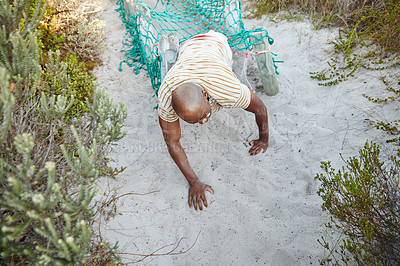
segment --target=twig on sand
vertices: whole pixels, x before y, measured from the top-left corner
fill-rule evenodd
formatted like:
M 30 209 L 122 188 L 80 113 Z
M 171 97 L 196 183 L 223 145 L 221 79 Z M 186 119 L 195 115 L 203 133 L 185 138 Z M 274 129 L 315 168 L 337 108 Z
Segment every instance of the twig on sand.
M 96 211 L 99 213 L 100 217 L 99 216 L 98 230 L 98 234 L 101 241 L 102 241 L 101 228 L 101 223 L 103 215 L 102 211 L 104 207 L 108 206 L 114 201 L 122 197 L 130 195 L 134 195 L 141 196 L 150 194 L 158 192 L 161 192 L 158 190 L 154 190 L 156 191 L 153 191 L 145 193 L 137 193 L 131 192 L 120 195 L 115 197 L 116 196 L 112 197 L 109 201 L 104 202 L 100 208 Z
M 122 197 L 130 195 L 136 195 L 141 196 L 150 194 L 158 192 L 161 192 L 158 190 L 154 190 L 156 191 L 153 191 L 145 193 L 137 193 L 131 192 L 120 195 L 116 197 L 114 197 L 110 200 L 104 203 L 103 204 L 100 208 L 100 210 L 104 208 L 104 207 L 109 205 L 112 202 Z
M 179 255 L 184 254 L 190 251 L 195 245 L 196 243 L 202 230 L 201 228 L 194 242 L 187 250 L 179 252 L 174 252 L 179 246 L 184 237 L 180 238 L 176 245 L 172 244 L 166 245 L 160 248 L 149 254 L 144 254 L 124 253 L 116 253 L 119 255 L 126 255 L 144 257 L 139 260 L 126 263 L 122 265 L 134 264 L 138 263 L 144 260 L 149 257 L 163 256 L 174 255 Z M 170 251 L 166 253 L 161 253 L 157 254 L 157 252 L 167 247 L 174 245 L 176 246 Z

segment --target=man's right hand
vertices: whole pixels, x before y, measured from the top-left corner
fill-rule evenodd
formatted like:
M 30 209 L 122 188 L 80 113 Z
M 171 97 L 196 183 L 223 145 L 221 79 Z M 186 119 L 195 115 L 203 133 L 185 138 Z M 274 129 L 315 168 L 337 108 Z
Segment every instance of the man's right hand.
M 209 191 L 212 195 L 214 194 L 214 190 L 208 185 L 204 184 L 199 181 L 196 182 L 190 185 L 189 191 L 188 202 L 190 209 L 193 205 L 196 211 L 198 207 L 201 210 L 203 210 L 203 203 L 205 207 L 208 207 L 207 200 L 206 201 L 205 191 Z
M 168 150 L 172 158 L 179 168 L 187 180 L 190 185 L 189 192 L 189 207 L 194 206 L 195 209 L 199 208 L 201 211 L 203 208 L 203 203 L 206 208 L 208 206 L 207 201 L 205 195 L 205 191 L 209 191 L 212 195 L 214 193 L 213 189 L 209 186 L 202 183 L 198 180 L 198 178 L 189 164 L 187 157 L 180 143 L 181 131 L 179 121 L 178 119 L 174 122 L 167 122 L 159 118 L 159 122 L 162 129 L 163 135 L 168 148 Z

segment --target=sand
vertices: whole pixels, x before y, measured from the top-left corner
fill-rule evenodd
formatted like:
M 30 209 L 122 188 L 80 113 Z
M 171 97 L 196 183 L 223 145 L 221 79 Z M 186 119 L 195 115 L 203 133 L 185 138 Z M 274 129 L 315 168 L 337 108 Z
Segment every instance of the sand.
M 330 42 L 337 36 L 337 29 L 314 30 L 311 24 L 304 22 L 285 22 L 273 23 L 265 17 L 261 19 L 243 20 L 247 29 L 257 26 L 266 28 L 275 40 L 273 50 L 284 63 L 279 65 L 279 77 L 280 92 L 274 97 L 266 96 L 260 89 L 256 89 L 257 95 L 264 101 L 269 113 L 270 145 L 266 153 L 252 157 L 248 155 L 248 142 L 258 136 L 257 127 L 252 114 L 241 110 L 223 110 L 215 114 L 206 125 L 190 125 L 182 122 L 182 143 L 191 164 L 201 181 L 212 186 L 215 191 L 214 195 L 207 194 L 209 207 L 202 211 L 191 209 L 187 205 L 188 184 L 168 154 L 158 122 L 156 102 L 149 78 L 144 70 L 137 76 L 124 64 L 122 73 L 118 69 L 124 57 L 120 51 L 125 30 L 116 10 L 115 1 L 104 0 L 102 18 L 106 23 L 106 50 L 103 56 L 103 65 L 96 70 L 99 87 L 109 90 L 115 102 L 123 101 L 129 110 L 126 124 L 127 136 L 115 147 L 111 156 L 114 160 L 112 167 L 127 167 L 115 180 L 102 180 L 99 184 L 100 194 L 149 193 L 145 195 L 126 195 L 115 201 L 116 216 L 101 221 L 101 234 L 111 244 L 118 242 L 119 252 L 134 254 L 172 254 L 147 257 L 122 254 L 123 262 L 129 263 L 144 259 L 140 265 L 314 265 L 327 254 L 317 241 L 321 236 L 336 237 L 324 228 L 323 224 L 328 221 L 328 216 L 321 208 L 322 201 L 317 194 L 318 184 L 315 177 L 320 171 L 320 161 L 330 161 L 337 169 L 342 163 L 340 153 L 346 158 L 356 155 L 366 140 L 379 142 L 383 135 L 368 122 L 377 118 L 389 120 L 399 114 L 399 110 L 394 108 L 385 111 L 384 106 L 370 102 L 361 93 L 374 95 L 383 90 L 379 76 L 366 71 L 358 73 L 356 77 L 332 87 L 321 87 L 310 76 L 309 72 L 322 70 L 325 66 L 333 47 Z M 254 60 L 249 62 L 248 79 L 257 87 L 257 71 Z

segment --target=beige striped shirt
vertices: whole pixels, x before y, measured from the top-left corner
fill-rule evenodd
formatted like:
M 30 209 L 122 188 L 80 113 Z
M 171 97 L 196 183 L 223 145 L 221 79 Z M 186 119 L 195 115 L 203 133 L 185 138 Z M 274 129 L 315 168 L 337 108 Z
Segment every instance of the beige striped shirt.
M 187 82 L 193 83 L 203 88 L 210 98 L 211 109 L 213 113 L 218 111 L 223 108 L 241 108 L 245 109 L 249 106 L 251 96 L 250 91 L 247 86 L 241 83 L 231 69 L 232 56 L 231 51 L 226 41 L 226 37 L 222 34 L 211 31 L 206 34 L 187 41 L 181 46 L 178 59 L 176 63 L 167 74 L 158 91 L 158 111 L 159 115 L 164 121 L 171 122 L 177 121 L 178 117 L 172 106 L 171 100 L 173 91 L 181 84 Z

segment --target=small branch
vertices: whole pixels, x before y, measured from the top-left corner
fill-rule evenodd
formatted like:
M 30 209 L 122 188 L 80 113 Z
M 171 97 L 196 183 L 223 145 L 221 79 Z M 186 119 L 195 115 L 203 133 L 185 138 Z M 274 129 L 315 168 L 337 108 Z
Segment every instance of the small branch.
M 184 238 L 183 237 L 179 240 L 174 248 L 170 251 L 166 253 L 162 253 L 158 254 L 155 253 L 169 246 L 174 245 L 172 244 L 166 245 L 160 248 L 149 254 L 143 254 L 125 253 L 116 253 L 119 255 L 125 255 L 138 256 L 142 256 L 143 258 L 139 260 L 128 263 L 125 264 L 135 264 L 140 262 L 144 260 L 149 257 L 163 256 L 174 255 L 179 255 L 184 254 L 190 251 L 195 245 L 196 244 L 202 229 L 200 229 L 199 233 L 198 233 L 194 242 L 187 250 L 179 252 L 174 252 L 179 246 L 181 242 Z
M 103 204 L 100 208 L 100 210 L 104 208 L 104 207 L 109 205 L 112 202 L 122 197 L 130 195 L 136 195 L 141 196 L 150 194 L 158 192 L 161 192 L 158 190 L 154 191 L 153 191 L 145 193 L 135 193 L 131 192 L 123 194 L 119 196 L 113 198 L 107 202 L 103 203 Z
M 321 265 L 328 261 L 329 258 L 334 255 L 335 254 L 333 254 L 335 250 L 336 252 L 336 248 L 342 239 L 343 232 L 341 232 L 341 233 L 337 240 L 332 249 L 330 249 L 330 253 L 322 260 Z

